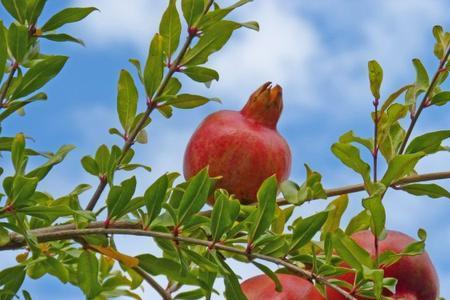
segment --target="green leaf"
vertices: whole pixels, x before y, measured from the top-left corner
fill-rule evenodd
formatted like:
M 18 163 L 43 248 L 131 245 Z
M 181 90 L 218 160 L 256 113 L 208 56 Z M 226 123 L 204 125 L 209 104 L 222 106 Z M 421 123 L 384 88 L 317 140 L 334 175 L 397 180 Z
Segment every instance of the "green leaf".
M 242 300 L 246 300 L 247 298 L 243 293 L 237 276 L 233 271 L 225 262 L 226 261 L 221 260 L 222 265 L 223 267 L 227 272 L 227 274 L 224 274 L 224 281 L 225 289 L 224 293 L 225 299 Z
M 163 37 L 159 34 L 155 34 L 150 44 L 148 56 L 144 71 L 144 79 L 145 89 L 148 97 L 153 97 L 153 96 L 162 80 L 163 76 L 164 65 L 163 46 Z
M 177 108 L 184 109 L 189 109 L 201 106 L 209 102 L 211 100 L 207 98 L 202 96 L 189 94 L 181 94 L 174 98 L 169 100 L 164 104 L 167 105 L 171 105 Z
M 25 56 L 28 50 L 29 41 L 29 37 L 28 28 L 24 25 L 18 25 L 15 23 L 11 23 L 8 32 L 8 46 L 11 54 L 17 63 L 22 63 Z
M 181 30 L 181 23 L 179 15 L 176 6 L 176 0 L 170 0 L 167 8 L 162 17 L 161 22 L 159 27 L 159 31 L 163 39 L 163 50 L 169 59 L 178 47 L 180 38 Z
M 90 298 L 97 296 L 100 291 L 100 285 L 98 279 L 98 274 L 99 270 L 98 261 L 94 253 L 86 250 L 81 253 L 78 262 L 77 275 L 79 288 L 80 287 L 86 296 Z
M 282 290 L 282 286 L 280 281 L 277 276 L 271 269 L 264 265 L 256 262 L 254 261 L 252 261 L 253 264 L 264 273 L 273 281 L 275 285 L 275 289 L 277 292 L 281 292 Z
M 110 158 L 110 155 L 108 147 L 105 145 L 101 145 L 98 149 L 95 156 L 95 160 L 98 166 L 99 174 L 103 175 L 107 175 L 106 174 L 108 170 L 108 162 Z
M 239 214 L 240 208 L 239 201 L 228 197 L 223 191 L 217 191 L 215 195 L 215 201 L 211 216 L 211 235 L 214 241 L 218 241 L 222 238 L 223 234 L 227 232 L 231 228 Z
M 47 96 L 46 94 L 41 92 L 41 93 L 36 94 L 27 99 L 23 101 L 13 101 L 9 103 L 7 107 L 4 111 L 0 113 L 0 122 L 7 118 L 8 117 L 15 112 L 18 111 L 18 113 L 27 105 L 34 102 L 38 101 L 47 100 Z
M 214 10 L 209 12 L 203 17 L 199 23 L 199 27 L 203 30 L 215 25 L 216 24 L 231 12 L 235 9 L 252 1 L 253 0 L 240 0 L 227 7 L 222 9 L 218 8 Z M 250 27 L 255 27 L 254 24 L 249 24 Z M 244 26 L 246 25 L 241 25 Z M 255 28 L 250 28 L 253 29 Z
M 26 4 L 26 0 L 1 0 L 2 3 L 4 7 L 12 17 L 21 23 L 25 23 Z
M 383 288 L 383 284 L 384 270 L 382 269 L 372 269 L 365 267 L 363 267 L 363 277 L 366 279 L 372 280 L 374 284 L 373 290 L 376 297 L 376 299 L 382 299 L 381 295 Z
M 38 178 L 34 177 L 32 178 L 28 178 L 20 175 L 15 177 L 13 182 L 11 199 L 16 208 L 24 204 L 34 193 L 36 189 L 38 182 Z
M 179 224 L 182 224 L 201 209 L 206 202 L 209 192 L 211 184 L 211 181 L 208 175 L 208 168 L 204 168 L 197 174 L 189 180 L 189 184 L 186 189 L 181 200 L 178 210 L 178 220 Z
M 419 59 L 416 58 L 412 60 L 414 66 L 416 70 L 416 83 L 420 90 L 425 90 L 428 88 L 429 84 L 429 77 L 425 68 L 422 63 Z
M 2 20 L 0 20 L 0 82 L 1 82 L 4 75 L 4 71 L 8 56 L 7 49 L 7 43 L 5 29 L 4 25 Z
M 167 175 L 165 174 L 158 178 L 146 191 L 144 195 L 144 199 L 147 210 L 148 215 L 147 224 L 145 225 L 150 225 L 153 220 L 161 213 L 162 204 L 166 199 L 166 192 L 168 188 L 169 184 Z
M 75 149 L 75 145 L 64 145 L 59 148 L 55 154 L 51 154 L 46 162 L 40 166 L 27 173 L 27 177 L 36 177 L 40 180 L 42 180 L 49 172 L 53 167 L 63 161 L 67 154 L 74 149 Z
M 365 249 L 361 247 L 349 237 L 345 235 L 342 231 L 337 231 L 332 234 L 332 240 L 333 246 L 340 257 L 352 267 L 358 270 L 362 270 L 363 265 L 368 267 L 372 267 L 372 260 L 369 253 Z
M 182 9 L 184 17 L 188 25 L 189 26 L 190 26 L 194 25 L 202 14 L 204 10 L 205 4 L 204 0 L 182 0 Z
M 219 74 L 215 70 L 203 67 L 195 66 L 191 67 L 189 67 L 183 70 L 182 72 L 195 81 L 200 82 L 210 82 L 213 80 L 219 81 Z
M 42 12 L 43 9 L 47 1 L 48 0 L 28 0 L 27 3 L 27 19 L 29 24 L 36 24 L 37 21 Z
M 255 221 L 251 224 L 251 228 L 249 232 L 248 239 L 249 244 L 259 237 L 270 227 L 275 211 L 277 191 L 277 187 L 278 183 L 275 175 L 265 179 L 257 193 L 258 205 L 256 212 L 256 216 Z
M 42 87 L 59 73 L 67 61 L 68 57 L 64 56 L 49 56 L 44 59 L 29 69 L 29 70 L 24 76 L 18 87 L 13 91 L 12 99 L 20 98 L 26 96 Z
M 289 251 L 290 252 L 294 251 L 309 243 L 316 233 L 320 230 L 327 220 L 329 211 L 323 211 L 316 214 L 306 218 L 302 219 L 295 225 L 292 236 L 292 240 Z
M 69 272 L 67 268 L 59 261 L 51 256 L 47 256 L 47 257 L 46 261 L 45 261 L 48 268 L 48 272 L 59 279 L 62 283 L 67 283 L 69 280 Z
M 339 141 L 341 143 L 350 143 L 354 142 L 359 144 L 365 147 L 370 151 L 374 150 L 373 149 L 373 141 L 374 140 L 361 138 L 355 135 L 353 131 L 349 131 L 344 134 L 340 136 Z
M 133 79 L 128 71 L 125 70 L 121 70 L 119 79 L 118 84 L 117 109 L 118 114 L 120 122 L 125 131 L 129 132 L 130 129 L 136 115 L 137 110 L 138 92 Z
M 382 68 L 377 61 L 373 60 L 372 60 L 368 62 L 369 77 L 370 83 L 370 87 L 372 94 L 374 98 L 379 99 L 380 97 L 380 89 L 383 78 L 383 72 Z
M 331 202 L 327 207 L 328 215 L 326 221 L 323 225 L 322 234 L 325 234 L 329 232 L 333 232 L 337 230 L 339 227 L 342 216 L 346 209 L 347 208 L 349 199 L 347 194 L 345 194 L 340 196 Z
M 6 245 L 10 240 L 9 231 L 2 227 L 0 227 L 0 247 Z
M 14 299 L 15 295 L 19 290 L 22 285 L 26 275 L 25 270 L 25 266 L 19 265 L 12 267 L 6 268 L 0 272 L 0 286 L 3 286 L 3 288 L 0 292 L 7 292 L 1 294 L 1 300 L 9 300 Z
M 380 195 L 374 195 L 368 198 L 362 200 L 363 205 L 370 213 L 370 220 L 372 233 L 379 238 L 382 238 L 385 232 L 386 214 L 385 208 L 382 203 L 382 199 Z
M 27 206 L 16 210 L 27 215 L 42 219 L 43 220 L 51 221 L 56 219 L 59 217 L 69 216 L 73 215 L 74 211 L 67 206 L 63 205 L 56 206 Z
M 446 103 L 450 101 L 450 91 L 445 91 L 438 93 L 431 98 L 431 103 L 436 105 L 441 106 L 445 105 Z
M 414 86 L 412 85 L 405 85 L 390 95 L 384 102 L 382 106 L 380 111 L 380 115 L 382 115 L 395 100 L 404 92 L 410 88 Z
M 154 256 L 150 254 L 143 254 L 136 257 L 139 259 L 139 266 L 147 272 L 152 275 L 164 275 L 171 279 L 171 280 L 179 282 L 183 284 L 199 285 L 199 281 L 193 274 L 189 273 L 185 274 L 185 276 L 181 275 L 182 266 L 177 262 L 171 259 L 167 258 L 159 258 Z
M 61 11 L 54 15 L 42 26 L 41 30 L 44 32 L 52 31 L 66 24 L 71 23 L 77 22 L 85 18 L 94 11 L 99 10 L 94 7 L 84 7 L 82 8 L 68 8 Z
M 26 158 L 25 153 L 25 138 L 24 134 L 20 133 L 15 136 L 15 137 L 11 146 L 11 158 L 16 174 L 22 172 L 23 166 Z
M 346 235 L 350 235 L 356 232 L 367 229 L 370 225 L 370 215 L 367 210 L 364 210 L 351 219 L 345 231 Z
M 137 59 L 129 59 L 129 61 L 136 69 L 138 74 L 139 80 L 140 78 L 141 83 L 145 83 L 144 82 L 142 71 L 141 64 L 139 60 Z
M 348 167 L 352 169 L 363 177 L 364 182 L 366 183 L 370 182 L 370 166 L 361 159 L 360 155 L 360 151 L 355 147 L 349 144 L 337 143 L 332 145 L 331 149 L 334 155 L 338 158 Z
M 72 42 L 77 43 L 83 46 L 85 46 L 84 42 L 82 40 L 65 33 L 62 33 L 58 34 L 49 34 L 41 35 L 40 38 L 42 38 L 53 41 L 58 42 Z
M 436 184 L 408 184 L 410 185 L 405 185 L 401 186 L 401 189 L 411 194 L 418 196 L 427 196 L 433 198 L 438 198 L 442 197 L 449 198 L 450 200 L 450 192 L 448 191 L 442 187 Z
M 189 258 L 190 259 L 201 268 L 209 272 L 218 272 L 219 270 L 218 266 L 208 258 L 211 256 L 207 255 L 203 254 L 203 255 L 198 253 L 194 251 L 192 251 L 187 248 L 181 248 L 181 250 L 185 253 L 186 253 Z
M 210 55 L 215 52 L 220 50 L 224 46 L 231 36 L 234 30 L 240 27 L 240 25 L 230 21 L 221 21 L 205 31 L 197 44 L 193 48 L 189 49 L 182 61 L 182 65 L 186 65 L 190 66 L 203 64 L 207 62 Z
M 84 156 L 81 161 L 82 167 L 83 165 L 84 170 L 92 175 L 97 176 L 99 175 L 99 168 L 96 161 L 90 156 Z
M 423 152 L 417 152 L 419 153 L 398 155 L 389 162 L 387 170 L 381 181 L 386 187 L 390 186 L 394 181 L 398 180 L 404 176 L 410 174 L 413 170 L 418 161 L 426 154 Z
M 135 141 L 138 143 L 143 144 L 147 144 L 148 142 L 148 135 L 146 130 L 145 129 L 141 129 L 143 130 L 140 130 L 136 137 Z
M 446 139 L 450 138 L 450 130 L 443 130 L 441 131 L 431 132 L 417 137 L 409 144 L 405 152 L 407 154 L 420 152 L 424 152 L 428 154 L 434 153 L 440 150 L 442 141 Z
M 110 192 L 106 201 L 108 209 L 108 217 L 111 221 L 111 219 L 120 217 L 124 209 L 128 203 L 131 199 L 135 191 L 136 187 L 136 177 L 134 176 L 130 178 L 123 181 L 120 186 L 113 186 L 110 191 Z

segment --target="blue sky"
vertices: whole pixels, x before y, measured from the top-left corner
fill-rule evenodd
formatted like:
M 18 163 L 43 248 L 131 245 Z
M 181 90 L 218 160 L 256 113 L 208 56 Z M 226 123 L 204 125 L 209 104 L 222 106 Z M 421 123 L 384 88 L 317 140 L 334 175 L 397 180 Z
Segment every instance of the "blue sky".
M 243 21 L 258 20 L 261 26 L 261 32 L 242 30 L 235 34 L 221 53 L 212 57 L 208 65 L 217 69 L 221 79 L 209 89 L 200 84 L 184 80 L 183 91 L 220 97 L 224 104 L 211 103 L 197 110 L 176 111 L 172 119 L 167 120 L 155 114 L 153 122 L 148 129 L 150 142 L 146 145 L 136 145 L 136 160 L 153 166 L 153 173 L 137 172 L 140 193 L 158 176 L 167 171 L 181 171 L 184 148 L 193 130 L 206 115 L 220 109 L 240 109 L 250 93 L 263 82 L 270 80 L 283 86 L 285 108 L 278 129 L 287 138 L 293 153 L 292 180 L 302 181 L 304 176 L 303 164 L 307 163 L 314 169 L 322 172 L 326 188 L 359 182 L 359 178 L 338 162 L 329 149 L 342 133 L 353 128 L 358 135 L 367 136 L 373 132 L 369 118 L 371 98 L 367 77 L 367 60 L 377 59 L 384 68 L 384 80 L 382 91 L 384 97 L 402 85 L 413 81 L 415 77 L 411 59 L 415 57 L 421 58 L 430 72 L 434 72 L 437 63 L 432 53 L 433 41 L 431 31 L 432 25 L 441 24 L 449 30 L 448 14 L 450 3 L 445 1 L 398 0 L 394 1 L 335 1 L 331 0 L 309 1 L 256 0 L 233 14 L 233 18 Z M 63 29 L 81 38 L 86 42 L 86 47 L 69 44 L 42 43 L 45 52 L 66 54 L 71 57 L 61 74 L 44 88 L 50 97 L 47 103 L 34 104 L 25 117 L 14 116 L 4 127 L 4 134 L 13 134 L 21 130 L 35 139 L 34 148 L 53 151 L 62 144 L 74 144 L 78 147 L 45 181 L 40 188 L 57 196 L 65 194 L 79 183 L 97 184 L 95 179 L 83 172 L 79 162 L 82 156 L 93 153 L 100 143 L 113 144 L 122 142 L 106 133 L 109 127 L 118 127 L 118 120 L 115 113 L 116 85 L 120 68 L 134 71 L 127 58 L 137 58 L 144 60 L 150 38 L 157 29 L 160 16 L 166 4 L 166 0 L 89 0 L 61 1 L 49 0 L 44 19 L 62 8 L 62 4 L 97 7 L 102 11 L 93 13 L 88 19 L 74 26 L 68 26 Z M 449 200 L 414 197 L 401 192 L 391 191 L 386 195 L 389 228 L 402 231 L 414 236 L 420 226 L 428 231 L 427 247 L 440 276 L 442 296 L 450 297 L 450 225 L 446 220 L 450 212 Z M 48 276 L 38 281 L 27 279 L 25 286 L 37 299 L 82 299 L 81 293 L 75 288 L 63 285 Z M 414 132 L 415 136 L 421 132 L 450 128 L 450 106 L 426 110 Z M 419 172 L 450 170 L 449 153 L 431 156 L 418 165 Z M 120 238 L 119 249 L 137 254 L 145 248 L 155 250 L 151 240 Z M 317 201 L 296 209 L 296 215 L 308 215 L 326 206 L 327 201 Z M 343 222 L 361 209 L 360 199 L 364 194 L 354 194 Z M 253 267 L 235 263 L 233 267 L 245 278 L 258 273 Z M 9 265 L 16 253 L 4 252 L 0 261 L 1 266 Z M 144 295 L 156 297 L 150 288 L 146 286 Z M 439 182 L 450 189 L 450 181 Z M 9 20 L 1 9 L 0 18 Z M 222 0 L 224 4 L 233 2 Z

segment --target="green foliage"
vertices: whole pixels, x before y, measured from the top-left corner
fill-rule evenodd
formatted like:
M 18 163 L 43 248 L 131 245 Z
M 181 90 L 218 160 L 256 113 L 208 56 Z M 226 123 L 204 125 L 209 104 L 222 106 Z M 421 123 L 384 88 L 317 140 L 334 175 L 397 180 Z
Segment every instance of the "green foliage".
M 351 197 L 337 189 L 325 190 L 322 184 L 322 175 L 305 164 L 306 176 L 301 185 L 292 181 L 278 182 L 275 175 L 266 179 L 257 192 L 257 205 L 243 205 L 225 190 L 215 190 L 218 179 L 210 177 L 207 167 L 185 181 L 180 180 L 177 173 L 165 173 L 153 182 L 145 182 L 142 190 L 135 176 L 126 172 L 141 168 L 151 171 L 150 167 L 135 160 L 135 145 L 149 142 L 146 128 L 151 122 L 150 114 L 156 109 L 167 119 L 178 109 L 192 109 L 219 99 L 184 92 L 177 73 L 182 73 L 189 79 L 209 85 L 220 78 L 218 72 L 205 65 L 211 55 L 221 50 L 237 28 L 259 29 L 257 22 L 240 22 L 224 19 L 234 10 L 251 1 L 242 0 L 223 8 L 213 1 L 197 0 L 170 0 L 159 25 L 159 32 L 153 36 L 144 65 L 137 59 L 129 59 L 138 74 L 135 81 L 128 70 L 121 70 L 117 86 L 117 113 L 122 129 L 112 128 L 108 132 L 122 138 L 124 145 L 100 145 L 93 154 L 82 157 L 81 166 L 85 171 L 99 179 L 99 185 L 90 197 L 95 206 L 83 210 L 80 194 L 91 188 L 88 184 L 80 184 L 67 194 L 55 199 L 51 194 L 41 190 L 41 181 L 71 153 L 75 146 L 63 145 L 53 153 L 31 149 L 25 133 L 0 137 L 0 147 L 11 166 L 3 178 L 0 211 L 0 251 L 9 247 L 22 247 L 25 251 L 17 256 L 18 265 L 0 271 L 0 299 L 13 299 L 22 293 L 24 299 L 32 299 L 28 292 L 20 289 L 26 276 L 37 280 L 46 274 L 79 287 L 88 299 L 108 299 L 122 297 L 141 299 L 135 292 L 149 276 L 165 277 L 174 299 L 210 299 L 216 279 L 223 279 L 226 299 L 246 299 L 240 288 L 240 276 L 228 265 L 231 259 L 252 264 L 273 280 L 277 291 L 282 289 L 276 273 L 290 271 L 268 267 L 255 259 L 269 260 L 313 272 L 317 286 L 323 291 L 321 279 L 333 277 L 351 269 L 357 276 L 354 284 L 330 280 L 367 297 L 381 299 L 383 289 L 395 290 L 395 278 L 387 278 L 380 267 L 395 263 L 403 256 L 419 255 L 424 251 L 426 234 L 422 229 L 418 231 L 419 240 L 409 245 L 399 253 L 387 251 L 374 258 L 350 238 L 353 233 L 370 228 L 378 239 L 384 238 L 387 212 L 382 201 L 388 188 L 393 187 L 413 195 L 434 198 L 450 198 L 449 191 L 434 183 L 416 183 L 404 180 L 406 176 L 416 175 L 415 167 L 423 157 L 449 149 L 443 144 L 450 136 L 450 130 L 427 132 L 408 141 L 413 126 L 403 129 L 408 112 L 413 118 L 430 106 L 442 106 L 450 100 L 450 92 L 442 89 L 448 75 L 449 62 L 443 61 L 450 46 L 450 34 L 437 25 L 432 31 L 436 41 L 434 52 L 443 67 L 432 78 L 418 58 L 412 61 L 417 75 L 415 81 L 392 92 L 371 117 L 376 126 L 377 137 L 360 137 L 352 131 L 345 132 L 331 148 L 332 153 L 345 165 L 362 177 L 364 184 L 347 192 L 364 189 L 367 195 L 361 197 L 362 211 L 351 218 L 344 233 L 341 223 Z M 4 8 L 16 20 L 6 27 L 0 22 L 0 96 L 0 122 L 6 122 L 13 113 L 22 114 L 28 104 L 47 99 L 47 95 L 39 90 L 60 73 L 69 57 L 40 52 L 40 39 L 58 42 L 70 41 L 84 45 L 80 39 L 57 31 L 65 24 L 81 21 L 97 9 L 91 7 L 62 9 L 41 26 L 38 22 L 47 0 L 0 0 Z M 158 256 L 146 252 L 135 257 L 120 252 L 115 243 L 115 235 L 109 233 L 151 235 L 162 254 Z M 368 64 L 370 89 L 376 101 L 381 100 L 382 67 L 373 59 Z M 299 216 L 299 205 L 340 194 L 325 209 L 306 217 Z M 360 148 L 368 151 L 373 159 L 380 151 L 387 167 L 379 182 L 371 177 L 370 171 L 383 169 L 364 160 Z M 82 233 L 59 240 L 57 234 L 47 241 L 41 238 L 53 230 L 58 234 L 78 231 Z M 180 45 L 183 26 L 188 30 L 185 44 Z M 145 101 L 146 111 L 138 111 L 140 100 Z M 177 290 L 184 285 L 192 285 L 194 289 Z M 416 101 L 421 94 L 428 95 L 421 103 Z M 208 200 L 215 203 L 210 210 L 205 207 Z M 398 103 L 398 98 L 405 93 L 405 103 Z M 284 198 L 280 203 L 276 198 L 280 190 Z M 139 90 L 145 91 L 145 97 L 139 98 Z M 121 183 L 115 179 L 120 172 Z M 182 25 L 181 12 L 185 21 Z

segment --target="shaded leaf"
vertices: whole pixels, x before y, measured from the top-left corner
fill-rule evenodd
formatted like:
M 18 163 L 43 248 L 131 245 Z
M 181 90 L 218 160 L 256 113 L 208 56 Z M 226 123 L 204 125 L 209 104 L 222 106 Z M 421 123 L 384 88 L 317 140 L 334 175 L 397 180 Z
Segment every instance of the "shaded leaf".
M 219 81 L 219 74 L 215 70 L 203 67 L 195 66 L 185 68 L 182 72 L 192 79 L 198 82 L 209 82 L 213 80 Z
M 225 193 L 221 191 L 217 191 L 215 195 L 215 201 L 211 216 L 211 234 L 214 241 L 218 241 L 222 238 L 223 234 L 227 232 L 232 226 L 234 222 L 239 215 L 240 207 L 239 201 L 228 197 Z
M 295 225 L 292 236 L 292 240 L 289 251 L 290 252 L 294 251 L 309 243 L 316 233 L 320 230 L 327 220 L 328 215 L 329 211 L 323 211 L 321 212 L 306 218 L 299 220 Z
M 188 26 L 192 26 L 199 18 L 203 12 L 205 4 L 204 0 L 182 0 L 182 9 L 184 17 L 188 25 Z
M 450 102 L 450 91 L 446 91 L 438 93 L 431 98 L 431 103 L 436 105 L 441 106 L 445 105 L 449 100 Z
M 168 179 L 166 174 L 164 174 L 155 181 L 146 191 L 144 195 L 144 199 L 147 210 L 148 217 L 146 225 L 150 225 L 153 220 L 160 214 L 162 208 L 162 204 L 165 200 L 166 192 L 169 186 Z
M 25 17 L 26 7 L 26 0 L 1 0 L 2 3 L 4 7 L 12 17 L 21 23 L 25 23 L 26 15 Z

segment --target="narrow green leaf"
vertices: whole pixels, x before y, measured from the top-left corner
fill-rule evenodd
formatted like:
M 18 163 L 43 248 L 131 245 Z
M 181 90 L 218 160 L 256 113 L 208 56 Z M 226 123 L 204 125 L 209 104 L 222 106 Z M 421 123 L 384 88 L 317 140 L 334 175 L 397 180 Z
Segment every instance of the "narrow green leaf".
M 369 253 L 365 249 L 361 247 L 349 237 L 345 235 L 342 231 L 337 231 L 332 234 L 332 240 L 333 246 L 340 257 L 352 267 L 358 270 L 362 270 L 363 265 L 368 267 L 372 267 L 372 260 Z
M 171 105 L 177 108 L 184 109 L 189 109 L 201 106 L 209 102 L 211 100 L 207 98 L 202 96 L 190 94 L 181 94 L 176 97 L 177 98 L 169 99 L 166 103 L 166 105 Z
M 167 8 L 162 17 L 161 22 L 159 27 L 159 31 L 163 39 L 163 50 L 166 54 L 169 59 L 177 48 L 179 44 L 180 37 L 181 31 L 181 23 L 179 15 L 176 6 L 176 0 L 170 0 Z
M 94 7 L 84 7 L 82 8 L 67 8 L 61 11 L 54 15 L 42 26 L 41 30 L 44 32 L 52 31 L 66 24 L 71 23 L 77 22 L 83 19 L 87 16 L 94 11 L 99 10 Z
M 429 77 L 427 72 L 424 66 L 420 60 L 416 58 L 412 60 L 414 66 L 416 70 L 416 81 L 417 85 L 420 89 L 425 90 L 428 88 L 429 84 Z
M 25 23 L 26 15 L 25 17 L 26 9 L 26 0 L 1 0 L 2 3 L 4 7 L 12 17 L 21 23 Z
M 36 24 L 37 21 L 42 12 L 43 9 L 47 1 L 48 0 L 28 0 L 27 3 L 27 19 L 29 24 Z
M 163 48 L 163 37 L 159 34 L 155 34 L 150 44 L 148 56 L 144 71 L 144 77 L 145 89 L 148 97 L 153 97 L 153 96 L 162 80 L 163 76 L 164 65 Z
M 16 173 L 20 173 L 22 169 L 24 162 L 25 158 L 25 138 L 24 134 L 20 133 L 15 136 L 15 137 L 11 146 L 11 159 Z
M 23 283 L 26 274 L 25 270 L 25 266 L 19 265 L 17 266 L 11 267 L 3 269 L 0 273 L 0 286 L 2 286 L 2 292 L 7 291 L 7 293 L 1 295 L 3 300 L 9 300 L 14 299 L 15 295 L 19 290 Z
M 399 155 L 395 157 L 389 162 L 387 170 L 381 181 L 386 187 L 390 186 L 394 181 L 398 180 L 404 176 L 410 174 L 413 170 L 418 161 L 425 155 L 424 151 L 412 154 L 407 154 Z
M 128 71 L 124 70 L 121 70 L 118 85 L 117 106 L 117 110 L 120 122 L 125 131 L 129 132 L 130 129 L 136 115 L 137 110 L 138 92 L 133 79 Z
M 17 63 L 22 63 L 25 56 L 28 50 L 29 41 L 29 37 L 28 28 L 24 25 L 19 25 L 15 23 L 11 23 L 8 32 L 8 46 L 11 54 Z M 9 1 L 11 0 L 6 0 Z
M 129 61 L 136 69 L 140 80 L 143 85 L 144 81 L 143 77 L 141 64 L 139 60 L 137 59 L 129 59 Z
M 147 210 L 148 215 L 147 224 L 145 225 L 150 225 L 153 220 L 161 213 L 162 204 L 166 199 L 165 195 L 169 184 L 168 179 L 166 173 L 164 175 L 158 178 L 146 191 L 144 195 L 144 199 Z
M 199 211 L 203 206 L 206 202 L 210 189 L 211 181 L 208 175 L 208 168 L 205 168 L 189 180 L 189 184 L 184 193 L 179 206 L 178 211 L 178 220 L 179 224 L 181 224 L 188 220 L 191 216 Z
M 443 131 L 430 132 L 417 137 L 409 144 L 405 152 L 406 154 L 421 152 L 428 154 L 434 153 L 440 150 L 442 141 L 450 138 L 450 130 L 441 130 Z
M 380 97 L 380 89 L 383 78 L 383 72 L 382 68 L 377 61 L 373 60 L 372 60 L 368 62 L 369 77 L 370 83 L 370 87 L 372 94 L 374 98 L 379 99 Z
M 72 42 L 77 43 L 83 46 L 85 46 L 84 42 L 82 40 L 65 33 L 62 33 L 58 34 L 49 34 L 41 35 L 40 38 L 42 38 L 53 41 L 58 42 Z
M 380 195 L 374 195 L 368 198 L 362 200 L 363 205 L 370 213 L 370 220 L 372 233 L 379 238 L 382 238 L 385 232 L 386 214 L 385 208 L 382 203 L 382 199 Z
M 405 185 L 401 186 L 401 189 L 411 194 L 419 196 L 427 196 L 433 198 L 437 198 L 444 197 L 450 199 L 450 192 L 448 191 L 442 187 L 436 184 L 408 184 L 410 185 Z
M 438 93 L 431 98 L 431 103 L 436 105 L 441 106 L 445 105 L 446 103 L 450 101 L 450 91 L 445 91 Z
M 64 56 L 49 56 L 44 59 L 29 69 L 29 70 L 24 76 L 18 87 L 13 91 L 12 99 L 20 98 L 26 96 L 42 87 L 59 73 L 67 61 L 68 57 Z
M 46 162 L 38 167 L 27 173 L 26 177 L 36 177 L 40 180 L 42 180 L 50 171 L 53 167 L 63 161 L 65 158 L 69 153 L 70 152 L 75 149 L 75 145 L 64 145 L 59 148 L 55 154 L 51 154 Z
M 108 209 L 108 218 L 111 219 L 120 217 L 122 214 L 124 209 L 128 203 L 131 199 L 135 191 L 136 187 L 136 177 L 134 176 L 130 178 L 123 181 L 120 186 L 113 186 L 110 191 L 110 192 L 106 201 Z
M 79 287 L 82 289 L 86 296 L 90 298 L 94 298 L 100 291 L 100 285 L 98 279 L 98 274 L 99 270 L 98 261 L 94 253 L 85 250 L 81 254 L 78 261 L 77 275 Z
M 191 67 L 189 67 L 183 70 L 182 72 L 195 81 L 200 82 L 209 82 L 214 80 L 218 81 L 219 79 L 219 74 L 215 70 L 203 67 L 195 66 Z
M 36 94 L 25 100 L 21 101 L 13 101 L 9 103 L 6 109 L 0 113 L 0 122 L 4 120 L 15 112 L 21 113 L 19 112 L 27 105 L 34 102 L 39 101 L 47 100 L 47 96 L 46 94 L 41 92 Z
M 340 136 L 339 141 L 341 143 L 350 143 L 354 142 L 364 146 L 365 147 L 370 151 L 373 151 L 373 140 L 371 139 L 367 139 L 361 138 L 355 135 L 353 131 L 349 131 L 344 134 Z
M 320 230 L 327 220 L 329 211 L 323 211 L 301 220 L 295 225 L 292 236 L 292 240 L 289 252 L 295 251 L 310 242 L 316 233 Z
M 7 49 L 7 43 L 5 29 L 4 25 L 2 20 L 0 20 L 0 83 L 1 83 L 4 73 L 5 67 L 7 60 L 8 56 Z
M 34 193 L 36 189 L 38 181 L 38 178 L 34 177 L 32 178 L 28 178 L 20 175 L 15 177 L 13 182 L 11 199 L 16 208 L 26 203 Z
M 252 261 L 253 264 L 265 274 L 273 281 L 275 285 L 275 289 L 277 292 L 281 292 L 282 290 L 282 286 L 280 281 L 277 276 L 271 269 L 264 265 L 256 262 L 254 261 Z
M 360 155 L 360 151 L 355 147 L 349 144 L 337 143 L 332 145 L 331 149 L 334 155 L 338 158 L 348 167 L 352 169 L 363 177 L 364 182 L 367 183 L 370 181 L 370 166 L 361 159 Z
M 225 17 L 231 12 L 235 9 L 246 4 L 250 2 L 252 2 L 252 0 L 240 0 L 229 6 L 222 9 L 218 8 L 214 10 L 209 12 L 200 20 L 199 24 L 199 28 L 203 30 L 207 29 L 212 26 L 216 24 Z M 251 23 L 250 26 L 252 26 Z M 246 25 L 241 25 L 244 26 Z M 255 28 L 250 28 L 253 29 Z
M 82 167 L 83 165 L 84 170 L 92 175 L 97 176 L 99 175 L 99 168 L 96 161 L 90 156 L 84 156 L 81 161 Z
M 108 170 L 108 162 L 110 158 L 110 155 L 108 147 L 105 145 L 101 145 L 96 152 L 95 159 L 96 162 L 98 166 L 99 174 L 106 175 L 106 174 Z
M 412 85 L 405 85 L 390 95 L 384 102 L 382 106 L 380 111 L 380 115 L 382 115 L 395 100 L 403 93 L 407 90 L 414 86 Z
M 365 210 L 361 211 L 361 212 L 351 219 L 345 231 L 346 235 L 350 235 L 356 232 L 369 228 L 370 224 L 370 214 Z
M 329 232 L 333 232 L 339 228 L 340 223 L 342 216 L 346 209 L 347 208 L 349 199 L 347 194 L 345 194 L 340 196 L 331 202 L 327 207 L 328 215 L 326 221 L 323 225 L 322 234 L 325 234 Z
M 69 272 L 67 268 L 58 260 L 50 256 L 47 256 L 47 258 L 45 262 L 48 267 L 48 272 L 59 279 L 62 283 L 67 283 L 69 279 Z
M 253 241 L 263 234 L 270 226 L 272 222 L 274 216 L 276 203 L 277 189 L 278 184 L 275 174 L 265 180 L 262 184 L 257 193 L 258 205 L 256 212 L 256 216 L 255 221 L 251 224 L 251 228 L 249 232 L 248 239 L 248 243 L 253 243 Z
M 196 23 L 199 18 L 203 12 L 205 4 L 204 0 L 182 0 L 182 9 L 184 17 L 189 27 Z
M 221 191 L 217 191 L 215 195 L 215 201 L 211 216 L 211 234 L 214 241 L 218 241 L 222 238 L 223 234 L 227 232 L 232 226 L 234 222 L 239 215 L 240 207 L 239 201 L 228 197 L 225 193 Z
M 181 64 L 190 66 L 203 64 L 207 62 L 210 55 L 215 52 L 220 50 L 224 46 L 231 36 L 234 30 L 240 27 L 240 25 L 230 21 L 220 21 L 215 25 L 205 30 L 202 36 L 197 44 L 187 52 Z

